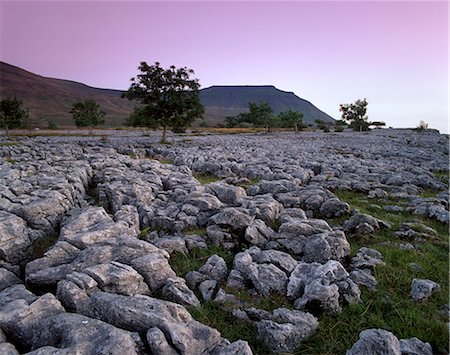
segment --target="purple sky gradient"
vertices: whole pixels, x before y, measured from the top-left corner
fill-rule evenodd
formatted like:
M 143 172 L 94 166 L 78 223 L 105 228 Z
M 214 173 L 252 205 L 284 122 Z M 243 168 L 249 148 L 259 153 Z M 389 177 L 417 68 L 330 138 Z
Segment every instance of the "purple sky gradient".
M 130 77 L 136 75 L 139 61 L 159 61 L 164 66 L 175 65 L 193 68 L 203 88 L 213 85 L 249 85 L 272 84 L 281 90 L 291 91 L 308 100 L 335 118 L 340 118 L 339 104 L 352 102 L 359 98 L 367 97 L 369 120 L 384 120 L 390 127 L 416 127 L 421 119 L 429 123 L 432 127 L 448 133 L 448 2 L 414 1 L 380 2 L 302 1 L 280 2 L 226 2 L 210 1 L 152 2 L 148 1 L 134 2 L 102 1 L 96 2 L 48 2 L 2 1 L 0 5 L 1 36 L 0 59 L 41 75 L 78 81 L 92 86 L 127 90 Z

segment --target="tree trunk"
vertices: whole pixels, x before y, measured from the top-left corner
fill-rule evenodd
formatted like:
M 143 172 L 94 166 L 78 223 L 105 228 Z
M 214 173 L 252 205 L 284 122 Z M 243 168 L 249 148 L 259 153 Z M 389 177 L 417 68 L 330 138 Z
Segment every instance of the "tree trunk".
M 8 140 L 10 138 L 8 125 L 6 123 L 5 125 L 6 133 Z
M 298 132 L 298 125 L 296 122 L 294 125 L 294 131 L 297 132 Z
M 166 143 L 166 135 L 167 127 L 165 124 L 163 127 L 163 130 L 162 143 Z

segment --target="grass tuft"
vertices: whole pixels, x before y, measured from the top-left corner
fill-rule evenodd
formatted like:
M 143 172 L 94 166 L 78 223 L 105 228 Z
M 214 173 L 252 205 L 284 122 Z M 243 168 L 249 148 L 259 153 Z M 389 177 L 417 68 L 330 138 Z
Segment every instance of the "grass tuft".
M 208 173 L 204 174 L 198 173 L 194 173 L 193 175 L 200 183 L 200 184 L 204 185 L 218 181 L 222 180 L 222 178 L 216 176 Z

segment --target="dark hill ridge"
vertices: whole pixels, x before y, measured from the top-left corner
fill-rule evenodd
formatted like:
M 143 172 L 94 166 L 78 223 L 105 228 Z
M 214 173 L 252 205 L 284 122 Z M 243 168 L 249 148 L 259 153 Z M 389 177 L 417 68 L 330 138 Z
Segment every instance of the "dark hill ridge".
M 120 127 L 138 103 L 121 98 L 122 91 L 117 90 L 94 88 L 81 83 L 66 80 L 43 77 L 6 63 L 0 61 L 0 97 L 14 96 L 21 99 L 30 112 L 30 120 L 33 126 L 47 127 L 48 122 L 53 122 L 60 126 L 73 126 L 72 116 L 69 112 L 74 102 L 79 100 L 92 99 L 96 101 L 106 113 L 106 127 Z M 222 124 L 226 117 L 247 111 L 248 103 L 264 101 L 268 102 L 276 113 L 287 110 L 295 110 L 304 113 L 306 123 L 312 123 L 317 119 L 334 122 L 333 118 L 321 111 L 309 102 L 298 97 L 293 93 L 279 90 L 272 86 L 214 86 L 200 90 L 201 103 L 206 107 L 205 119 L 208 124 Z
M 94 88 L 81 83 L 66 80 L 49 78 L 34 74 L 15 66 L 0 61 L 0 97 L 15 96 L 21 99 L 29 110 L 30 118 L 35 125 L 46 127 L 50 121 L 62 126 L 73 125 L 72 116 L 69 112 L 74 102 L 78 100 L 93 99 L 101 106 L 102 110 L 106 112 L 106 127 L 121 126 L 126 117 L 127 117 L 137 104 L 121 98 L 122 91 L 116 90 Z
M 235 114 L 247 110 L 249 102 L 268 102 L 272 108 L 275 114 L 288 110 L 303 112 L 305 123 L 313 123 L 318 119 L 333 123 L 334 119 L 316 107 L 308 101 L 300 98 L 293 93 L 280 90 L 270 85 L 265 86 L 214 86 L 200 90 L 200 94 L 201 100 L 206 109 L 206 114 L 209 111 L 219 116 L 223 116 L 222 121 L 226 116 Z

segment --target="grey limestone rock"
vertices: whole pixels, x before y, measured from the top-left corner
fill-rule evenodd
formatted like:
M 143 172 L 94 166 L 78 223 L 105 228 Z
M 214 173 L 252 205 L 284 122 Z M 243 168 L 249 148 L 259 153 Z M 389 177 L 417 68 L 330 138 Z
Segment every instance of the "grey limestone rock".
M 13 285 L 19 284 L 23 283 L 21 281 L 16 275 L 4 268 L 0 268 L 0 292 L 9 287 Z
M 214 295 L 215 290 L 217 286 L 217 281 L 215 280 L 206 280 L 202 282 L 201 282 L 198 288 L 202 296 L 203 300 L 208 301 L 212 299 Z
M 353 345 L 351 349 L 346 352 L 346 355 L 372 355 L 377 354 L 382 355 L 401 355 L 400 343 L 398 339 L 395 335 L 388 331 L 381 329 L 369 329 L 362 331 L 359 335 L 359 340 Z
M 225 260 L 221 257 L 215 254 L 208 258 L 204 265 L 198 269 L 198 272 L 202 273 L 208 276 L 208 279 L 217 280 L 215 281 L 221 282 L 225 280 L 228 274 L 228 269 Z
M 388 227 L 388 224 L 385 222 L 375 218 L 369 215 L 360 213 L 355 213 L 349 220 L 345 221 L 343 227 L 345 232 L 356 236 L 361 235 L 367 235 L 371 234 L 380 229 Z
M 185 308 L 178 304 L 149 297 L 140 295 L 131 297 L 100 292 L 92 294 L 89 300 L 88 314 L 115 326 L 137 332 L 147 332 L 149 328 L 158 327 L 164 334 L 166 339 L 170 339 L 170 343 L 173 348 L 180 353 L 193 355 L 212 351 L 220 344 L 221 340 L 220 333 L 216 330 L 206 326 L 194 320 Z
M 209 218 L 209 224 L 214 224 L 225 227 L 229 227 L 233 230 L 237 231 L 244 230 L 250 224 L 253 219 L 250 215 L 232 207 L 227 207 L 222 210 L 218 213 Z
M 411 285 L 411 290 L 410 294 L 411 298 L 415 301 L 419 301 L 424 300 L 430 297 L 434 293 L 440 290 L 440 285 L 432 280 L 423 279 L 419 279 L 413 278 Z
M 182 278 L 178 277 L 174 277 L 166 280 L 164 285 L 161 290 L 161 294 L 164 299 L 187 306 L 192 306 L 196 307 L 200 305 L 200 302 L 196 296 L 190 288 L 186 285 L 186 281 Z
M 21 261 L 25 260 L 31 256 L 32 252 L 32 243 L 43 236 L 42 232 L 29 228 L 28 227 L 26 221 L 18 216 L 9 212 L 0 210 L 0 257 L 4 260 L 8 262 L 17 264 Z
M 213 355 L 252 355 L 253 353 L 247 341 L 239 340 L 235 341 L 235 342 L 217 347 L 212 354 Z
M 350 212 L 350 208 L 349 204 L 346 203 L 341 201 L 337 198 L 331 198 L 327 200 L 321 205 L 321 206 L 319 211 L 322 216 L 329 218 L 339 217 L 349 213 Z
M 350 272 L 350 277 L 354 283 L 355 282 L 358 286 L 364 286 L 368 288 L 369 290 L 374 291 L 376 290 L 377 282 L 375 278 L 372 274 L 370 270 L 366 269 L 357 269 Z
M 215 183 L 211 183 L 206 186 L 206 191 L 216 196 L 222 202 L 228 205 L 236 205 L 237 200 L 247 197 L 246 190 L 241 187 L 237 186 L 229 185 L 223 182 L 217 182 Z
M 255 216 L 256 219 L 260 219 L 269 224 L 279 219 L 284 209 L 282 204 L 273 198 L 272 194 L 267 194 L 254 196 L 251 198 L 246 198 L 241 201 L 241 206 L 249 211 L 252 216 Z
M 229 286 L 238 280 L 234 279 L 239 275 L 260 294 L 265 295 L 275 292 L 285 295 L 288 276 L 282 268 L 292 268 L 292 263 L 295 263 L 295 260 L 287 254 L 277 251 L 273 251 L 267 250 L 263 252 L 257 247 L 253 247 L 243 252 L 236 254 L 233 264 L 234 269 L 239 273 L 230 274 L 231 280 L 228 281 Z M 275 261 L 276 257 L 281 255 L 288 256 L 285 264 Z
M 179 353 L 170 345 L 163 332 L 157 327 L 152 327 L 148 329 L 146 334 L 146 338 L 150 348 L 152 354 L 159 355 L 178 355 Z
M 376 250 L 369 248 L 365 247 L 361 247 L 355 257 L 352 257 L 350 267 L 353 269 L 369 269 L 373 270 L 377 265 L 383 265 L 384 263 L 382 259 L 382 254 Z
M 301 235 L 305 236 L 309 236 L 321 233 L 333 231 L 326 221 L 317 219 L 305 219 L 307 220 L 299 219 L 294 219 L 296 220 L 291 220 L 284 223 L 280 226 L 278 232 L 284 234 L 296 236 Z
M 302 260 L 306 262 L 316 262 L 325 263 L 330 260 L 342 260 L 350 254 L 350 245 L 347 240 L 344 232 L 337 230 L 335 231 L 322 233 L 314 235 L 306 239 L 303 249 L 303 256 Z
M 256 322 L 258 330 L 257 338 L 265 344 L 269 350 L 276 353 L 293 351 L 305 339 L 314 334 L 315 331 L 318 326 L 318 320 L 312 314 L 294 310 L 289 310 L 285 308 L 279 308 L 274 310 L 270 319 L 266 319 Z
M 275 234 L 275 232 L 272 228 L 268 227 L 264 221 L 260 219 L 255 219 L 249 224 L 245 230 L 244 238 L 250 243 L 259 247 L 263 247 L 268 241 L 272 239 Z
M 113 237 L 123 235 L 132 237 L 137 236 L 135 225 L 129 225 L 127 221 L 121 221 L 115 222 L 112 217 L 108 215 L 102 207 L 89 207 L 86 209 L 72 210 L 71 214 L 66 220 L 62 222 L 62 226 L 59 239 L 61 241 L 66 241 L 78 248 L 83 249 L 90 245 L 106 241 Z
M 289 278 L 287 289 L 287 296 L 295 300 L 294 305 L 296 309 L 310 309 L 315 312 L 339 313 L 341 310 L 341 302 L 345 301 L 351 303 L 360 301 L 360 291 L 357 285 L 351 279 L 348 273 L 338 261 L 331 260 L 324 264 L 300 262 Z
M 413 337 L 414 338 L 406 339 L 400 339 L 400 344 L 401 354 L 404 355 L 432 355 L 433 353 L 431 345 L 428 343 L 423 342 L 417 338 Z

